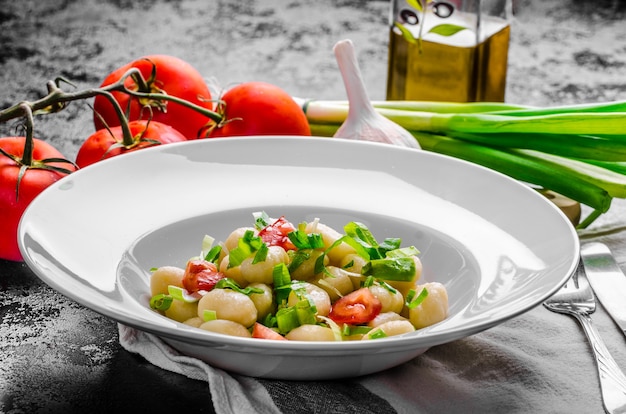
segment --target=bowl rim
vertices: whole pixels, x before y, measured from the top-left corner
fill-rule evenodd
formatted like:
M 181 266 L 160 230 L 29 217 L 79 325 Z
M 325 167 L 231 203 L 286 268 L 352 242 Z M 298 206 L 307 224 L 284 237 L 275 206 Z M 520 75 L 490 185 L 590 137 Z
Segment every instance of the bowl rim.
M 214 147 L 253 146 L 258 149 L 267 146 L 294 145 L 332 147 L 343 150 L 349 148 L 354 150 L 385 153 L 390 156 L 402 154 L 414 158 L 430 158 L 439 162 L 452 163 L 460 168 L 481 171 L 486 174 L 500 179 L 508 185 L 527 188 L 523 184 L 497 172 L 469 162 L 435 153 L 391 146 L 387 144 L 315 137 L 267 136 L 262 137 L 231 137 L 190 141 L 149 148 L 108 159 L 76 172 L 51 185 L 26 210 L 18 227 L 19 243 L 25 262 L 37 276 L 54 289 L 82 305 L 118 322 L 163 337 L 204 346 L 236 347 L 241 352 L 263 352 L 269 354 L 300 353 L 306 351 L 339 355 L 356 351 L 384 352 L 377 341 L 312 342 L 260 340 L 225 336 L 184 326 L 174 329 L 162 320 L 163 316 L 154 313 L 155 318 L 149 321 L 134 318 L 132 314 L 122 312 L 108 303 L 105 297 L 103 302 L 94 301 L 90 296 L 77 295 L 72 289 L 78 284 L 67 285 L 58 281 L 68 278 L 81 278 L 51 256 L 46 256 L 37 250 L 37 240 L 30 224 L 38 214 L 46 200 L 55 194 L 67 190 L 71 183 L 87 180 L 104 171 L 127 166 L 136 161 L 157 157 L 164 153 L 192 154 L 197 148 Z M 408 335 L 389 337 L 384 339 L 385 348 L 397 351 L 431 347 L 475 334 L 524 313 L 550 296 L 564 283 L 575 268 L 579 250 L 579 242 L 575 231 L 572 227 L 568 237 L 571 244 L 569 266 L 542 294 L 536 294 L 533 301 L 510 312 L 492 316 L 489 320 L 474 320 L 449 332 L 436 328 L 446 322 L 427 327 Z M 555 220 L 563 222 L 563 231 L 567 233 L 565 223 L 571 227 L 565 216 L 545 199 L 545 214 L 551 214 Z M 529 197 L 542 198 L 538 194 L 528 189 Z M 119 286 L 115 285 L 115 293 L 119 295 Z

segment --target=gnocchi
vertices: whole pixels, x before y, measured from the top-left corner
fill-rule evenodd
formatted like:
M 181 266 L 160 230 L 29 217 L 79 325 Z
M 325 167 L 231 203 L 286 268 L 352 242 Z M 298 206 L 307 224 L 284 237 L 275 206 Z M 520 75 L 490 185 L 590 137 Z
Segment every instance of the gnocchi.
M 150 278 L 150 306 L 162 315 L 192 327 L 222 334 L 255 338 L 306 341 L 370 340 L 409 333 L 444 320 L 448 314 L 448 298 L 445 285 L 435 282 L 421 283 L 422 263 L 415 246 L 402 247 L 397 237 L 378 244 L 365 224 L 349 222 L 342 233 L 316 220 L 295 225 L 283 218 L 273 219 L 262 212 L 254 214 L 254 227 L 240 227 L 232 231 L 223 242 L 210 247 L 203 257 L 189 260 L 202 261 L 208 266 L 189 266 L 185 269 L 165 265 L 153 271 Z M 200 277 L 212 284 L 189 283 Z M 200 286 L 189 292 L 190 286 Z

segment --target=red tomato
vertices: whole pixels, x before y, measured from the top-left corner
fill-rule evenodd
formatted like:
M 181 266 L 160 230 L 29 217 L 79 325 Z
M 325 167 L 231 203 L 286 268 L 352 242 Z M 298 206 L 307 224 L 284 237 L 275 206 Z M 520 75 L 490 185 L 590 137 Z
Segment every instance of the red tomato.
M 289 233 L 296 230 L 295 226 L 284 218 L 282 215 L 281 217 L 271 224 L 259 231 L 259 237 L 269 246 L 279 246 L 286 250 L 295 250 L 296 248 L 290 240 L 287 235 Z
M 311 135 L 309 124 L 304 112 L 288 93 L 277 86 L 261 82 L 247 82 L 236 86 L 226 92 L 221 99 L 221 103 L 217 106 L 217 112 L 223 114 L 225 120 L 210 132 L 209 137 L 241 136 L 252 135 Z
M 15 261 L 23 261 L 17 241 L 17 231 L 19 222 L 25 209 L 35 197 L 50 185 L 68 174 L 44 169 L 45 165 L 66 169 L 73 172 L 76 168 L 70 163 L 57 162 L 41 163 L 42 160 L 51 158 L 64 159 L 63 155 L 48 143 L 37 139 L 33 139 L 33 154 L 34 166 L 27 168 L 21 179 L 18 188 L 17 184 L 21 166 L 13 159 L 0 153 L 0 258 Z M 5 152 L 22 160 L 24 153 L 25 137 L 2 137 L 0 141 L 0 148 Z
M 337 323 L 356 324 L 364 324 L 374 319 L 380 312 L 382 308 L 382 304 L 371 292 L 368 288 L 360 288 L 337 300 L 333 305 L 328 317 Z
M 172 127 L 168 125 L 154 121 L 147 121 L 142 120 L 129 122 L 129 127 L 134 140 L 126 146 L 123 141 L 123 135 L 121 126 L 110 128 L 110 132 L 106 129 L 102 129 L 97 131 L 88 138 L 82 145 L 77 153 L 76 164 L 81 168 L 88 166 L 101 160 L 121 154 L 156 145 L 186 141 L 186 139 L 182 134 Z
M 257 322 L 253 325 L 252 338 L 263 339 L 284 340 L 288 340 L 287 339 L 272 329 L 265 326 Z
M 121 67 L 109 74 L 102 83 L 101 88 L 116 82 L 132 67 L 139 69 L 151 90 L 142 92 L 162 92 L 190 102 L 209 110 L 213 108 L 210 91 L 205 81 L 200 73 L 188 63 L 178 58 L 165 55 L 150 55 L 136 60 Z M 115 91 L 113 95 L 125 113 L 130 108 L 128 120 L 149 119 L 151 115 L 150 111 L 142 108 L 149 103 L 152 109 L 152 120 L 170 125 L 189 139 L 197 138 L 199 132 L 209 120 L 205 115 L 177 103 L 161 101 L 159 104 L 132 97 L 125 93 Z M 97 115 L 101 116 L 108 127 L 120 125 L 120 121 L 111 104 L 106 97 L 99 95 L 94 99 L 94 123 L 96 130 L 106 127 Z M 131 90 L 138 90 L 137 84 L 130 77 L 125 80 L 125 86 Z M 157 67 L 155 79 L 151 78 L 153 67 Z M 165 111 L 159 105 L 165 104 Z
M 225 277 L 223 273 L 219 272 L 215 264 L 201 259 L 193 259 L 188 262 L 185 271 L 183 278 L 183 287 L 190 293 L 196 292 L 200 290 L 211 291 L 220 280 Z

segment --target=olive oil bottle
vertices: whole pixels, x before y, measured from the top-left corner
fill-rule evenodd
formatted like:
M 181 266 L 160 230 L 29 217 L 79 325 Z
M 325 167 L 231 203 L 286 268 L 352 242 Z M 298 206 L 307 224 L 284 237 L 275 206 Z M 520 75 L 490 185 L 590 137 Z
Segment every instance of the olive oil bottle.
M 392 13 L 392 24 L 390 29 L 387 92 L 387 100 L 410 100 L 464 102 L 486 101 L 493 102 L 503 102 L 505 97 L 510 27 L 507 21 L 499 17 L 483 16 L 457 9 L 455 4 L 449 3 L 445 13 L 434 8 L 443 3 L 428 3 L 429 8 L 423 13 L 407 9 L 406 2 L 403 8 L 396 9 L 396 13 Z M 436 15 L 437 11 L 444 15 L 444 19 Z M 479 0 L 473 2 L 480 4 Z

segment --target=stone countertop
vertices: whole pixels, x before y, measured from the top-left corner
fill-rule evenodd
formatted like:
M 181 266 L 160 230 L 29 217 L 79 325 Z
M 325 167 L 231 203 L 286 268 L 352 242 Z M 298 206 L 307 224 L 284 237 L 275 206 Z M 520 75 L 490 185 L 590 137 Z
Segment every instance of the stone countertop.
M 386 76 L 389 2 L 385 1 L 331 0 L 252 1 L 154 0 L 0 1 L 0 108 L 22 101 L 35 99 L 45 93 L 45 82 L 61 75 L 80 88 L 97 86 L 108 72 L 142 55 L 157 53 L 171 54 L 188 61 L 207 77 L 224 86 L 243 81 L 260 80 L 279 85 L 295 96 L 324 99 L 345 99 L 345 91 L 332 54 L 334 42 L 348 37 L 354 41 L 371 99 L 384 99 Z M 13 413 L 57 412 L 116 412 L 123 408 L 145 412 L 160 412 L 184 402 L 190 412 L 213 412 L 206 384 L 164 371 L 121 349 L 115 323 L 67 299 L 41 282 L 24 264 L 0 260 L 0 412 Z M 573 0 L 517 0 L 514 7 L 506 98 L 507 102 L 543 106 L 626 99 L 626 19 L 622 3 L 611 0 L 588 2 Z M 94 131 L 88 106 L 77 102 L 57 115 L 36 118 L 36 136 L 52 143 L 68 158 L 74 157 L 81 142 Z M 0 125 L 2 135 L 15 135 L 16 122 Z

